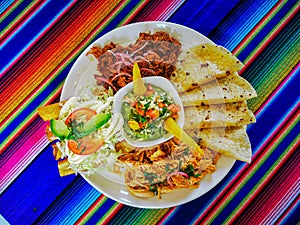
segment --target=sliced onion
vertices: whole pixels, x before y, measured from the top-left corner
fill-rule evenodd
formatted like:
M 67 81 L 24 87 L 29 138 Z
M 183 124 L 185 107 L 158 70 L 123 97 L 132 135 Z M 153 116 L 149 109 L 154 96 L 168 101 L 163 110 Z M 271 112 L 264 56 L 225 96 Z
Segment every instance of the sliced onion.
M 174 172 L 173 172 L 169 174 L 168 174 L 167 178 L 167 182 L 172 186 L 172 183 L 170 182 L 170 178 L 175 175 L 181 175 L 185 177 L 185 178 L 189 178 L 188 174 L 184 172 L 178 171 Z

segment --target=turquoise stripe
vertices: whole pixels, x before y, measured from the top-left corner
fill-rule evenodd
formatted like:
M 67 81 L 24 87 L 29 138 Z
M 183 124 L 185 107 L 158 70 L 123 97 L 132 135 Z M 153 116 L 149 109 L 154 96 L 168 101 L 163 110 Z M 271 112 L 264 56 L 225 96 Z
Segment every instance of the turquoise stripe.
M 3 13 L 6 9 L 7 8 L 13 3 L 13 0 L 2 0 L 0 3 L 0 14 Z
M 78 175 L 74 180 L 69 186 L 64 193 L 60 196 L 58 201 L 53 203 L 49 210 L 45 211 L 45 214 L 41 216 L 38 220 L 41 224 L 73 224 L 82 216 L 82 212 L 84 212 L 100 197 L 101 193 L 99 192 L 90 185 L 82 178 Z
M 52 19 L 43 26 L 38 33 L 31 37 L 31 40 L 26 43 L 22 48 L 20 48 L 18 52 L 15 52 L 13 58 L 10 59 L 5 65 L 1 65 L 2 69 L 0 73 L 2 73 L 22 54 L 23 54 L 30 45 L 39 38 L 40 38 L 42 33 L 47 29 L 56 21 L 58 17 L 62 15 L 62 14 L 69 6 L 73 4 L 72 0 L 69 3 L 62 8 L 59 12 L 54 15 Z M 24 24 L 7 39 L 5 43 L 1 46 L 0 50 L 0 54 L 4 54 L 5 52 L 5 48 L 10 48 L 14 45 L 15 38 L 19 38 L 17 37 L 23 30 L 23 29 L 27 27 L 31 21 L 33 21 L 37 15 L 43 11 L 50 2 L 51 1 L 46 1 L 46 3 L 39 8 Z M 6 47 L 7 45 L 12 45 L 7 47 Z M 1 51 L 4 50 L 4 53 Z M 48 12 L 44 12 L 42 13 L 46 13 Z
M 269 11 L 278 1 L 273 0 L 267 1 L 262 0 L 260 1 L 247 1 L 247 5 L 245 2 L 240 3 L 225 21 L 219 24 L 213 32 L 209 35 L 216 43 L 225 47 L 232 51 L 245 37 L 257 24 Z

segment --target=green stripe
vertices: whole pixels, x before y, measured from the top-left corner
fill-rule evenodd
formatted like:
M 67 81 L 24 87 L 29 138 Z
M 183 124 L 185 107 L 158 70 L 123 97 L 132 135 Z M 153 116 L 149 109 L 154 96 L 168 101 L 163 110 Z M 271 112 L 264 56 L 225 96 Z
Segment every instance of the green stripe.
M 135 214 L 141 213 L 142 209 L 138 208 L 131 207 L 127 206 L 124 206 L 121 212 L 122 216 L 115 217 L 113 221 L 112 220 L 113 224 L 123 224 L 121 225 L 129 224 L 125 222 L 131 220 L 137 215 Z
M 46 87 L 50 85 L 57 76 L 71 63 L 73 63 L 74 59 L 78 57 L 90 44 L 90 43 L 94 41 L 95 37 L 100 33 L 101 33 L 104 28 L 109 25 L 109 24 L 124 7 L 121 7 L 112 18 L 111 16 L 110 18 L 107 22 L 102 25 L 100 29 L 97 30 L 92 36 L 89 41 L 83 43 L 86 43 L 65 63 L 61 69 L 59 69 L 59 72 L 54 75 L 50 80 L 46 82 L 40 90 L 33 95 L 36 97 L 32 97 L 29 101 L 29 102 L 21 106 L 19 110 L 15 113 L 13 115 L 5 124 L 5 125 L 0 128 L 0 132 L 2 132 L 12 121 L 16 119 L 16 117 L 20 115 L 24 109 L 30 105 L 30 104 Z M 31 114 L 26 117 L 23 121 L 28 121 L 29 120 L 34 116 L 37 109 L 38 108 L 42 106 L 45 102 L 49 101 L 50 98 L 59 91 L 62 86 L 64 82 L 64 81 L 58 85 L 56 89 L 54 89 L 48 97 L 44 99 L 44 101 L 40 104 L 34 109 L 33 109 Z M 2 145 L 14 136 L 16 132 L 20 130 L 20 129 L 24 124 L 24 122 L 23 122 L 12 131 L 11 133 L 4 141 L 1 145 L 2 149 Z
M 238 209 L 242 207 L 249 198 L 253 195 L 254 191 L 258 189 L 261 185 L 267 178 L 274 170 L 283 159 L 285 156 L 291 149 L 296 143 L 299 140 L 300 136 L 299 134 L 291 143 L 287 148 L 280 156 L 276 161 L 254 187 L 244 198 L 240 203 L 232 212 L 227 218 L 224 222 L 224 224 L 228 224 L 229 220 L 237 213 Z M 271 150 L 273 151 L 278 145 L 282 140 Z
M 144 209 L 143 213 L 136 217 L 133 224 L 139 225 L 140 224 L 156 224 L 168 211 L 168 209 Z
M 11 21 L 8 25 L 9 26 L 4 27 L 6 28 L 2 30 L 0 34 L 1 35 L 7 31 L 8 29 L 9 28 L 10 28 L 12 24 L 16 22 L 19 18 L 25 14 L 29 7 L 30 8 L 34 3 L 34 1 L 30 3 L 26 8 L 22 10 L 18 16 L 14 18 L 15 19 Z M 22 1 L 20 1 L 0 20 L 0 23 L 13 11 L 20 5 Z
M 124 21 L 126 21 L 132 14 L 136 12 L 136 9 L 140 7 L 140 5 L 141 5 L 146 1 L 142 0 L 127 14 L 126 18 L 125 16 L 124 19 L 116 26 L 118 27 L 122 25 L 123 25 Z M 129 3 L 129 2 L 130 1 L 126 2 Z
M 249 69 L 244 72 L 243 76 L 251 83 L 258 93 L 258 97 L 254 99 L 249 100 L 249 107 L 255 112 L 259 107 L 277 87 L 282 81 L 291 71 L 297 64 L 300 58 L 298 53 L 299 49 L 299 32 L 297 29 L 297 21 L 292 21 L 291 26 L 284 33 L 280 33 L 275 39 L 253 63 L 249 68 Z
M 98 202 L 91 212 L 88 213 L 88 214 L 80 224 L 86 224 L 90 218 L 94 215 L 96 211 L 98 211 L 101 206 L 106 202 L 108 198 L 105 196 L 99 201 L 101 202 Z
M 295 5 L 280 21 L 269 33 L 253 50 L 247 57 L 244 61 L 245 65 L 249 60 L 249 58 L 251 58 L 260 47 L 261 49 L 261 47 L 274 32 L 282 25 L 285 21 L 294 11 L 295 10 L 297 9 L 297 5 Z M 256 36 L 256 35 L 251 38 L 251 40 Z M 274 16 L 273 14 L 272 18 Z M 269 21 L 271 19 L 270 17 Z
M 238 56 L 245 48 L 257 35 L 270 21 L 277 13 L 287 2 L 281 2 L 281 5 L 265 20 L 262 25 L 258 28 L 257 29 L 254 33 L 242 46 L 239 50 L 235 52 L 235 55 Z M 265 42 L 266 38 L 260 42 L 258 46 L 260 46 Z M 247 57 L 247 59 L 243 62 L 248 61 L 248 58 L 253 55 L 254 51 Z M 272 32 L 274 30 L 273 28 Z M 270 33 L 272 33 L 271 31 Z
M 103 224 L 104 221 L 109 217 L 112 212 L 112 211 L 116 209 L 120 203 L 116 202 L 111 206 L 111 207 L 101 218 L 96 224 L 100 225 Z M 91 217 L 90 215 L 89 219 Z
M 273 147 L 265 153 L 263 157 L 254 168 L 250 171 L 246 177 L 239 185 L 231 194 L 229 200 L 224 203 L 221 207 L 211 219 L 208 224 L 211 224 L 213 221 L 221 212 L 231 201 L 238 193 L 249 181 L 252 177 L 270 156 L 276 148 L 284 139 L 290 132 L 295 126 L 297 124 L 298 118 L 289 128 L 285 130 L 284 134 L 278 139 Z M 225 222 L 225 224 L 237 211 L 247 200 L 261 184 L 269 175 L 282 159 L 283 158 L 288 154 L 291 144 L 279 157 L 273 165 L 266 173 L 257 183 L 253 188 L 245 197 L 241 202 L 232 212 L 227 218 Z M 298 140 L 300 135 L 298 135 L 294 140 L 292 143 L 294 143 Z

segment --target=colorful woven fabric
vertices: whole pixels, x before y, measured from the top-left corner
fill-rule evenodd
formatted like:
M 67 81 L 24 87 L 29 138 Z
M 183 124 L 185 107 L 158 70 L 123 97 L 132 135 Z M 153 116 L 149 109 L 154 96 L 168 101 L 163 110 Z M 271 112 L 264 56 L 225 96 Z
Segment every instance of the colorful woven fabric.
M 1 146 L 0 167 L 0 224 L 169 224 L 296 224 L 300 218 L 299 202 L 300 186 L 299 154 L 300 132 L 299 114 L 300 110 L 300 67 L 299 63 L 300 37 L 299 2 L 295 0 L 280 1 L 270 0 L 221 1 L 171 0 L 140 1 L 136 0 L 69 1 L 71 0 L 31 1 L 27 0 L 17 1 L 6 0 L 0 2 L 1 23 L 0 66 L 1 75 L 0 142 Z M 118 203 L 105 196 L 90 185 L 79 175 L 60 177 L 57 170 L 57 165 L 52 155 L 52 149 L 44 133 L 46 124 L 37 114 L 37 108 L 43 105 L 58 102 L 64 81 L 70 69 L 81 52 L 92 42 L 114 28 L 127 24 L 142 21 L 167 21 L 180 24 L 192 28 L 233 52 L 246 65 L 241 74 L 257 89 L 258 97 L 248 102 L 258 121 L 247 128 L 253 151 L 252 164 L 236 162 L 227 176 L 212 190 L 195 200 L 180 206 L 162 209 L 147 209 L 137 208 Z

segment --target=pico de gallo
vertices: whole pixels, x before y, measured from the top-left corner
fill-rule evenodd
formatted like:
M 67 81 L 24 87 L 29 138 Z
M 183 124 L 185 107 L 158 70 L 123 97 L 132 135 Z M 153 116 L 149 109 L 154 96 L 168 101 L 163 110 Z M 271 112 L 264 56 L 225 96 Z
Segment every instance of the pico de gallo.
M 174 103 L 172 98 L 169 93 L 158 87 L 151 84 L 146 84 L 147 89 L 145 94 L 141 95 L 136 95 L 132 92 L 130 92 L 124 96 L 122 103 L 121 112 L 124 118 L 124 125 L 123 125 L 125 133 L 131 138 L 137 140 L 143 141 L 154 140 L 162 137 L 168 132 L 163 128 L 163 123 L 166 118 L 169 117 L 176 119 L 178 118 L 178 112 L 180 111 L 180 107 Z

